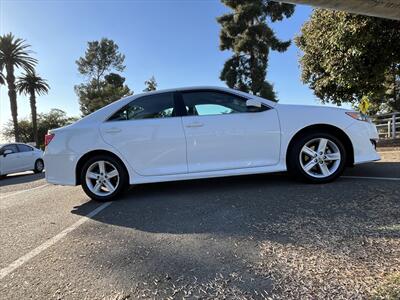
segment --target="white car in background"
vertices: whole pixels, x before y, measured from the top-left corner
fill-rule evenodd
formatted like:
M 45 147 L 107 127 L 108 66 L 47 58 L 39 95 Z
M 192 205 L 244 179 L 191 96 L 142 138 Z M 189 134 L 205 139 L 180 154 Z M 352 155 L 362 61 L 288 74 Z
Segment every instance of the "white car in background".
M 43 151 L 26 144 L 20 143 L 10 143 L 6 144 L 0 144 L 0 176 L 4 176 L 8 174 L 27 171 L 33 170 L 36 174 L 42 172 L 44 168 Z
M 340 176 L 345 167 L 380 159 L 375 147 L 378 134 L 375 126 L 362 114 L 348 110 L 329 107 L 279 104 L 253 95 L 230 89 L 213 87 L 199 87 L 158 91 L 131 96 L 115 102 L 91 114 L 71 125 L 50 131 L 46 138 L 45 161 L 47 182 L 64 185 L 81 185 L 90 198 L 102 201 L 113 199 L 129 184 L 134 184 L 237 175 L 286 171 L 308 182 L 323 183 L 329 182 Z

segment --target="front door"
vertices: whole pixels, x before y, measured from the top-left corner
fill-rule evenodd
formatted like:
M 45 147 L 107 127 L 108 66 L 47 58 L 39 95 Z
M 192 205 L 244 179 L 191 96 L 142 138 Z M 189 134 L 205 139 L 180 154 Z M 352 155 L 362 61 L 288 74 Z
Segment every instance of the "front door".
M 264 106 L 259 108 L 246 106 L 246 99 L 236 95 L 218 91 L 190 91 L 181 93 L 183 102 L 187 111 L 187 116 L 181 117 L 187 141 L 187 156 L 189 172 L 199 172 L 258 167 L 277 164 L 279 160 L 280 144 L 280 128 L 277 113 L 274 109 Z
M 103 123 L 100 130 L 105 141 L 119 151 L 132 167 L 136 173 L 144 176 L 161 175 L 170 175 L 174 174 L 187 173 L 186 148 L 186 142 L 181 120 L 176 111 L 175 106 L 174 93 L 160 93 L 141 97 L 136 99 L 116 113 L 107 121 Z
M 0 159 L 1 173 L 3 174 L 7 174 L 15 172 L 18 172 L 23 170 L 23 165 L 20 159 L 18 149 L 15 144 L 10 144 L 2 147 Z M 7 150 L 11 150 L 13 152 L 5 155 L 5 157 L 3 152 Z

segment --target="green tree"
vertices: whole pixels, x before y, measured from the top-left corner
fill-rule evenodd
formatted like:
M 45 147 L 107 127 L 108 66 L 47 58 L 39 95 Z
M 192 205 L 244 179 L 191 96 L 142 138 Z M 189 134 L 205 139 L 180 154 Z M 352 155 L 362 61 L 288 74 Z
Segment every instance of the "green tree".
M 68 117 L 65 112 L 59 109 L 51 109 L 49 113 L 38 114 L 37 122 L 38 128 L 38 142 L 37 146 L 43 148 L 44 144 L 44 136 L 49 130 L 65 126 L 74 122 L 78 119 L 73 117 Z M 19 121 L 20 136 L 21 140 L 19 141 L 26 143 L 33 141 L 33 128 L 32 121 L 28 119 L 23 119 Z M 5 126 L 2 132 L 3 136 L 8 139 L 12 139 L 15 133 L 14 130 L 13 122 L 9 121 Z
M 285 52 L 290 45 L 290 41 L 282 41 L 277 38 L 274 32 L 268 25 L 268 20 L 273 22 L 280 21 L 284 18 L 292 15 L 294 11 L 294 6 L 290 4 L 285 4 L 268 0 L 255 0 L 251 1 L 235 0 L 221 0 L 224 4 L 233 10 L 234 12 L 223 15 L 216 20 L 221 24 L 220 41 L 220 50 L 232 50 L 233 56 L 225 62 L 224 66 L 220 75 L 220 79 L 226 82 L 229 87 L 234 88 L 270 99 L 276 101 L 276 95 L 271 84 L 266 81 L 266 74 L 268 63 L 268 58 L 270 50 L 281 52 Z
M 371 103 L 370 112 L 400 110 L 400 22 L 398 21 L 358 15 L 335 11 L 316 9 L 308 22 L 303 25 L 301 33 L 296 39 L 296 43 L 303 52 L 300 62 L 302 70 L 302 80 L 312 88 L 316 96 L 324 103 L 330 102 L 338 105 L 347 102 L 357 106 L 364 96 L 368 98 Z
M 37 122 L 36 96 L 36 95 L 40 95 L 47 94 L 50 88 L 45 79 L 44 79 L 37 75 L 35 71 L 34 71 L 23 74 L 19 79 L 16 84 L 16 88 L 19 93 L 23 93 L 30 96 L 31 115 L 32 119 L 33 139 L 38 146 L 39 144 Z
M 114 41 L 104 38 L 99 41 L 88 42 L 88 47 L 85 53 L 84 57 L 79 58 L 76 62 L 79 72 L 83 75 L 87 77 L 87 82 L 74 87 L 79 99 L 81 111 L 83 115 L 89 114 L 100 108 L 121 98 L 133 94 L 126 84 L 124 86 L 125 78 L 113 72 L 114 71 L 122 72 L 125 68 L 124 62 L 125 56 L 119 52 L 119 47 Z
M 157 88 L 157 84 L 156 80 L 154 76 L 153 76 L 144 82 L 144 83 L 146 86 L 146 88 L 142 91 L 144 92 L 155 91 Z
M 74 88 L 79 97 L 80 101 L 80 109 L 83 115 L 87 115 L 117 100 L 132 94 L 129 88 L 124 84 L 125 78 L 117 74 L 113 73 L 106 77 L 106 79 L 101 81 L 99 87 L 97 82 L 93 80 L 88 83 L 82 84 Z
M 38 61 L 30 56 L 31 51 L 27 50 L 31 45 L 26 44 L 24 39 L 16 38 L 10 33 L 0 36 L 0 72 L 4 68 L 6 72 L 5 81 L 7 82 L 10 105 L 14 129 L 15 140 L 19 141 L 18 119 L 17 102 L 17 98 L 15 82 L 15 76 L 14 74 L 15 68 L 21 68 L 28 72 L 33 71 L 36 64 Z
M 112 40 L 103 37 L 100 41 L 94 41 L 88 42 L 88 47 L 85 53 L 85 57 L 81 57 L 75 62 L 78 66 L 78 71 L 82 74 L 87 76 L 95 81 L 99 86 L 103 78 L 107 73 L 113 70 L 117 71 L 122 72 L 125 68 L 124 62 L 125 56 L 119 52 L 119 48 L 117 44 Z
M 20 142 L 27 143 L 32 142 L 33 138 L 33 130 L 32 123 L 30 119 L 26 118 L 27 119 L 23 119 L 19 120 L 18 125 L 20 137 Z M 2 130 L 2 136 L 8 140 L 12 140 L 15 135 L 14 127 L 13 125 L 13 121 L 11 120 L 5 124 L 3 129 Z
M 115 87 L 123 87 L 125 80 L 126 79 L 118 74 L 114 73 L 111 73 L 105 76 L 105 81 L 106 83 L 111 85 Z

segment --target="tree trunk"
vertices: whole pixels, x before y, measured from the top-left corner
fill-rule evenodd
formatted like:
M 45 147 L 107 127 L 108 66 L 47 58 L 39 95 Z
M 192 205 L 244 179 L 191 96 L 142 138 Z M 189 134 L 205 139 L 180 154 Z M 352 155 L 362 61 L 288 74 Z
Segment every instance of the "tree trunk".
M 396 111 L 400 111 L 400 92 L 397 87 L 399 83 L 398 81 L 399 81 L 398 77 L 400 76 L 400 64 L 398 67 L 396 63 L 393 66 L 393 99 L 394 97 L 393 110 Z
M 257 95 L 258 92 L 256 86 L 256 78 L 255 73 L 256 63 L 255 56 L 253 52 L 251 52 L 250 55 L 249 63 L 250 71 L 251 84 L 250 89 L 254 95 Z
M 8 93 L 10 102 L 10 106 L 13 122 L 14 129 L 15 141 L 18 142 L 20 141 L 19 132 L 18 118 L 17 105 L 17 97 L 15 88 L 15 84 L 14 67 L 11 65 L 7 65 L 6 68 L 7 74 L 6 79 L 8 87 Z
M 37 124 L 37 118 L 36 103 L 35 92 L 32 88 L 30 91 L 30 104 L 31 108 L 32 124 L 34 141 L 36 145 L 36 147 L 39 147 L 38 135 Z

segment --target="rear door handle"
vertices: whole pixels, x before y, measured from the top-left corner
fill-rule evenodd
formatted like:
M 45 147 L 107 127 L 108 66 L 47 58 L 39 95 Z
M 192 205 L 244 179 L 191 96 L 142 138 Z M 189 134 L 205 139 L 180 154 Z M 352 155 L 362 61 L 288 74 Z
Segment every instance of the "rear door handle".
M 108 133 L 116 133 L 121 132 L 121 129 L 117 128 L 109 128 L 111 129 L 106 129 L 105 132 Z
M 186 127 L 191 128 L 200 127 L 204 126 L 204 124 L 199 122 L 196 122 L 186 125 Z

